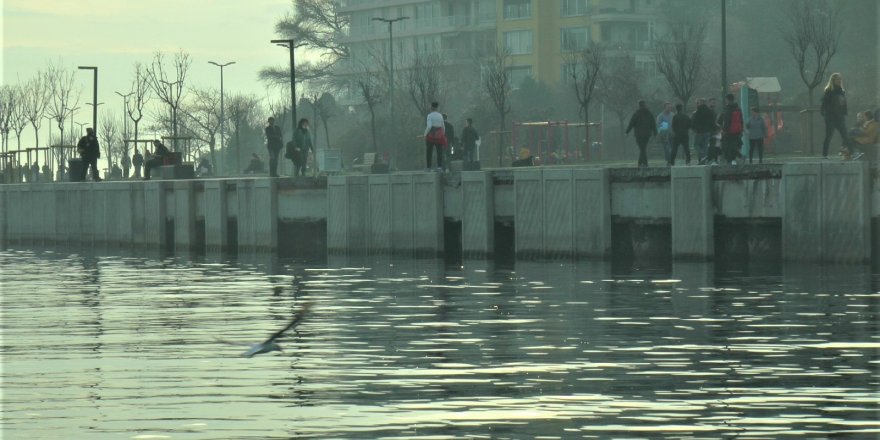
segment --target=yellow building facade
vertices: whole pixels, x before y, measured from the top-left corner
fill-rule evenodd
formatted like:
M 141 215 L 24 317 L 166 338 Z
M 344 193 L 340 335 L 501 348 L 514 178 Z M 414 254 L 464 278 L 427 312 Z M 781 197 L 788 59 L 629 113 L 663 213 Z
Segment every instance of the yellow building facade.
M 656 0 L 497 0 L 496 7 L 498 43 L 510 53 L 509 70 L 514 87 L 527 77 L 549 85 L 555 85 L 563 81 L 564 66 L 568 55 L 584 48 L 591 42 L 600 42 L 610 49 L 630 51 L 643 66 L 651 63 L 651 49 L 656 19 Z

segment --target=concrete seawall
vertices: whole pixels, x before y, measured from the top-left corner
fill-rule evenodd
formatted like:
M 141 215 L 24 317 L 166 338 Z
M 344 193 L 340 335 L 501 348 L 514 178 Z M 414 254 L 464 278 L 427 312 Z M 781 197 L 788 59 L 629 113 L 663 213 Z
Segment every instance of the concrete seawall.
M 512 252 L 519 258 L 598 258 L 622 256 L 704 260 L 724 258 L 748 258 L 837 263 L 865 263 L 877 256 L 880 218 L 880 181 L 865 162 L 819 162 L 739 167 L 690 167 L 635 169 L 616 169 L 585 167 L 513 169 L 442 174 L 420 172 L 371 175 L 332 176 L 325 178 L 267 178 L 0 185 L 0 240 L 6 246 L 59 245 L 157 248 L 177 252 L 278 252 L 295 255 L 358 254 L 386 254 L 420 256 L 459 254 L 468 258 L 487 258 Z

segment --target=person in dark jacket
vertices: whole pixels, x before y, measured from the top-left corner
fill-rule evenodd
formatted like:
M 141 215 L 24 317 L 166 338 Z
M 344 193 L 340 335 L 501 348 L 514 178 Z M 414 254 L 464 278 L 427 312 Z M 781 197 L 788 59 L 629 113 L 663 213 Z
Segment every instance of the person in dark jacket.
M 638 167 L 648 167 L 646 148 L 650 138 L 657 135 L 657 126 L 653 114 L 648 110 L 644 100 L 640 100 L 638 103 L 639 108 L 634 113 L 631 117 L 629 124 L 626 130 L 627 135 L 630 131 L 634 131 L 637 144 L 639 148 L 639 152 Z
M 285 157 L 292 160 L 294 168 L 294 176 L 304 176 L 307 162 L 309 156 L 309 152 L 313 150 L 311 134 L 309 130 L 309 120 L 302 117 L 299 121 L 292 140 L 287 144 L 286 148 Z
M 711 109 L 706 104 L 706 98 L 701 98 L 697 100 L 697 108 L 692 115 L 691 128 L 695 132 L 694 143 L 694 150 L 700 164 L 705 164 L 708 156 L 708 148 L 710 139 L 716 126 L 715 121 L 715 116 Z
M 270 117 L 267 122 L 269 122 L 265 129 L 265 134 L 267 145 L 269 160 L 269 171 L 270 177 L 278 177 L 277 171 L 278 163 L 278 156 L 283 146 L 282 135 L 280 127 L 276 126 L 274 122 L 274 118 Z
M 722 151 L 725 161 L 732 165 L 736 165 L 736 161 L 742 144 L 742 133 L 744 129 L 744 119 L 739 104 L 736 102 L 733 94 L 727 94 L 725 97 L 726 103 L 724 111 L 721 116 L 722 142 Z
M 170 151 L 163 143 L 158 140 L 154 140 L 153 143 L 154 149 L 152 157 L 144 163 L 144 180 L 151 180 L 151 172 L 153 168 L 157 168 L 163 165 L 165 158 L 171 155 Z
M 475 161 L 476 143 L 480 138 L 478 132 L 473 126 L 473 122 L 471 118 L 466 118 L 466 125 L 462 131 L 461 142 L 464 158 L 462 159 L 466 162 L 471 162 Z
M 691 163 L 691 156 L 689 146 L 689 134 L 692 123 L 691 118 L 684 112 L 683 105 L 679 103 L 675 106 L 676 112 L 672 122 L 672 137 L 673 135 L 672 149 L 670 155 L 669 166 L 674 166 L 677 155 L 679 145 L 684 149 L 686 166 Z
M 135 170 L 134 174 L 134 178 L 141 178 L 141 169 L 144 164 L 144 158 L 142 154 L 138 151 L 135 146 L 135 151 L 132 160 L 132 165 L 134 166 Z
M 91 172 L 93 180 L 97 182 L 101 181 L 101 180 L 97 166 L 97 161 L 100 157 L 100 147 L 93 128 L 90 127 L 86 129 L 86 135 L 81 138 L 77 145 L 78 152 L 83 161 L 82 176 L 81 176 L 84 181 L 89 167 L 91 167 Z
M 445 156 L 451 158 L 455 150 L 456 141 L 454 125 L 450 121 L 448 115 L 444 113 L 442 114 L 444 121 L 444 128 L 447 139 L 447 144 L 444 152 Z M 446 165 L 448 166 L 448 161 L 446 161 Z
M 834 73 L 830 76 L 829 81 L 824 90 L 824 94 L 821 103 L 821 113 L 825 122 L 826 133 L 823 145 L 823 157 L 828 160 L 828 152 L 830 143 L 834 130 L 838 131 L 842 139 L 844 148 L 848 150 L 850 147 L 850 142 L 846 132 L 845 119 L 847 112 L 846 92 L 843 86 L 843 81 L 840 73 Z

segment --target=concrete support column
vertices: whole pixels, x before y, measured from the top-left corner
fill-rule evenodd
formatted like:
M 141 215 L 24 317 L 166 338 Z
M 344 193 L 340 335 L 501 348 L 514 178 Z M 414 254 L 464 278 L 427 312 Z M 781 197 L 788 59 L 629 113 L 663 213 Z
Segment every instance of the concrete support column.
M 543 257 L 554 259 L 563 258 L 571 258 L 575 250 L 575 234 L 576 226 L 575 222 L 574 175 L 572 169 L 545 169 L 543 173 L 543 197 L 544 203 L 543 207 L 537 206 L 535 208 L 543 211 L 544 220 L 543 241 Z
M 685 258 L 707 260 L 714 258 L 714 207 L 712 197 L 713 190 L 711 170 L 710 166 L 697 166 L 693 167 L 671 167 L 671 214 L 672 236 L 672 253 L 674 258 Z
M 347 185 L 346 176 L 328 176 L 327 199 L 327 246 L 329 254 L 343 254 L 347 252 L 347 210 L 346 203 Z
M 228 221 L 227 198 L 226 183 L 222 180 L 211 180 L 205 182 L 205 231 L 206 251 L 209 253 L 216 253 L 228 250 Z
M 253 195 L 255 211 L 254 223 L 255 231 L 254 235 L 255 241 L 254 245 L 256 250 L 262 252 L 267 252 L 277 250 L 278 246 L 278 212 L 277 179 L 259 179 L 254 182 L 253 191 Z
M 545 215 L 544 202 L 543 173 L 541 169 L 523 169 L 514 171 L 514 208 L 515 252 L 518 257 L 535 258 L 543 256 L 544 248 Z
M 107 245 L 128 247 L 133 241 L 133 199 L 132 194 L 134 184 L 127 182 L 106 182 L 101 185 L 105 196 L 106 241 Z
M 166 223 L 167 217 L 166 194 L 168 182 L 164 181 L 149 181 L 144 183 L 145 187 L 144 222 L 145 227 L 144 242 L 146 246 L 161 249 L 166 247 Z
M 574 197 L 574 238 L 576 255 L 581 257 L 602 258 L 610 256 L 612 248 L 611 195 L 609 173 L 607 168 L 593 168 L 591 169 L 577 169 L 573 171 Z
M 822 164 L 822 196 L 821 225 L 823 229 L 822 255 L 827 263 L 868 263 L 871 257 L 871 191 L 870 170 L 868 162 L 860 161 L 851 162 L 827 162 Z
M 195 244 L 195 205 L 194 182 L 191 180 L 173 180 L 174 202 L 174 246 L 176 252 L 188 252 L 192 251 Z
M 8 244 L 7 233 L 7 228 L 9 212 L 6 203 L 8 191 L 7 192 L 4 188 L 0 188 L 0 247 L 4 246 Z
M 413 176 L 413 191 L 415 204 L 414 219 L 414 250 L 419 255 L 434 257 L 442 254 L 444 249 L 444 223 L 443 182 L 441 173 L 418 173 Z
M 392 250 L 391 229 L 392 220 L 391 181 L 389 174 L 368 175 L 368 208 L 369 212 L 367 228 L 368 232 L 366 246 L 370 255 L 381 254 L 390 254 Z
M 254 185 L 255 181 L 251 179 L 239 180 L 236 183 L 237 205 L 237 229 L 238 245 L 239 251 L 252 252 L 256 249 L 256 206 L 254 198 Z
M 489 258 L 494 252 L 494 192 L 492 176 L 489 172 L 477 171 L 473 172 L 461 172 L 461 190 L 462 247 L 463 258 Z
M 136 246 L 144 246 L 146 243 L 146 221 L 145 210 L 146 204 L 145 200 L 146 188 L 144 184 L 136 183 L 131 183 L 131 195 L 130 193 L 132 212 L 132 243 Z
M 821 223 L 822 219 L 822 176 L 821 163 L 788 163 L 783 166 L 782 198 L 783 202 L 782 239 L 783 259 L 793 261 L 809 261 L 818 262 L 822 260 L 823 244 Z
M 414 208 L 415 204 L 413 187 L 414 183 L 413 174 L 409 173 L 391 174 L 391 230 L 392 252 L 397 254 L 410 255 L 414 252 L 415 246 Z

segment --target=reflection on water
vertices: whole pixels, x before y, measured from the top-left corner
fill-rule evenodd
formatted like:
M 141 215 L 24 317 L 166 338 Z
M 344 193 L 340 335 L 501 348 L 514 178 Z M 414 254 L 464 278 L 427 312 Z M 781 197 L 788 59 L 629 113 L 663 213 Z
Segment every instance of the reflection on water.
M 780 275 L 717 274 L 712 264 L 676 264 L 670 270 L 617 273 L 606 263 L 519 263 L 506 270 L 481 261 L 451 268 L 438 261 L 380 260 L 330 261 L 329 268 L 260 258 L 227 262 L 9 251 L 0 253 L 2 288 L 3 439 L 71 439 L 480 438 L 875 438 L 880 432 L 877 280 L 864 268 L 785 267 Z M 216 337 L 248 344 L 258 342 L 278 328 L 307 300 L 316 304 L 307 321 L 279 341 L 286 351 L 247 359 L 236 356 L 243 350 L 217 342 Z

